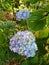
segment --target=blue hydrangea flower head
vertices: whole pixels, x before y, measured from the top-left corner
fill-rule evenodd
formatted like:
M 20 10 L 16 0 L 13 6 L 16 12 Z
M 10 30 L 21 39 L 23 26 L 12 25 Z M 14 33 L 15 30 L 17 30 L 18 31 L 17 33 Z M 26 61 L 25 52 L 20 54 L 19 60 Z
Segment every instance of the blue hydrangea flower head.
M 31 32 L 27 30 L 26 31 L 22 31 L 16 32 L 18 33 L 14 35 L 10 40 L 10 47 L 9 45 L 10 50 L 14 52 L 15 53 L 17 53 L 23 56 L 30 57 L 34 57 L 36 53 L 36 52 L 38 49 L 37 45 L 35 41 L 35 37 L 32 32 Z
M 28 19 L 30 15 L 30 11 L 27 9 L 22 9 L 16 13 L 16 19 L 19 21 L 23 20 L 27 20 Z

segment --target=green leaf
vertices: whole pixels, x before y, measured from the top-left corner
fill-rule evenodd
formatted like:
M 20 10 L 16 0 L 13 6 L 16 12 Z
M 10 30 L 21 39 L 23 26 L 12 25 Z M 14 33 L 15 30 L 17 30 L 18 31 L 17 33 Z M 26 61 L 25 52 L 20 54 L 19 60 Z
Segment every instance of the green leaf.
M 30 18 L 31 19 L 27 22 L 28 28 L 29 29 L 32 31 L 34 30 L 35 31 L 43 29 L 46 23 L 46 20 L 45 19 L 36 21 L 34 21 Z
M 48 56 L 48 61 L 49 59 L 49 54 Z
M 14 53 L 12 52 L 8 49 L 6 49 L 6 60 L 8 60 L 8 61 L 12 59 L 14 57 Z
M 0 59 L 0 65 L 3 65 L 4 62 Z
M 46 39 L 39 39 L 39 37 L 36 41 L 38 48 L 39 54 L 38 52 L 39 57 L 41 57 L 46 54 L 46 49 L 45 51 L 44 43 Z M 41 54 L 41 52 L 42 52 L 42 53 Z
M 22 62 L 21 65 L 28 65 L 28 64 L 27 60 L 26 60 Z
M 30 18 L 34 21 L 42 19 L 44 16 L 45 10 L 44 9 L 40 9 L 38 10 L 34 11 L 36 12 L 31 13 L 31 15 L 29 19 L 30 21 Z
M 48 17 L 47 22 L 48 27 L 49 25 L 49 13 L 48 15 L 47 19 Z
M 5 56 L 6 58 L 5 53 L 5 49 L 4 48 L 0 46 L 0 58 L 1 60 L 5 60 Z
M 49 44 L 49 37 L 47 40 L 47 44 Z
M 38 56 L 36 55 L 35 57 L 29 58 L 28 62 L 31 64 L 35 64 L 38 63 Z
M 24 26 L 26 21 L 22 20 L 20 22 L 21 26 Z
M 40 0 L 29 0 L 31 2 L 29 3 L 35 4 L 33 3 L 38 3 L 36 2 Z
M 35 56 L 32 61 L 34 63 L 38 63 L 38 56 Z
M 46 9 L 49 13 L 49 4 L 46 5 Z
M 44 12 L 45 14 L 44 10 L 39 10 L 37 11 L 32 13 L 30 17 L 27 21 L 28 28 L 32 31 L 34 30 L 35 31 L 43 29 L 43 28 L 46 24 L 46 18 L 44 16 Z
M 39 38 L 47 38 L 48 36 L 48 29 L 47 28 L 43 30 L 40 30 L 39 33 Z

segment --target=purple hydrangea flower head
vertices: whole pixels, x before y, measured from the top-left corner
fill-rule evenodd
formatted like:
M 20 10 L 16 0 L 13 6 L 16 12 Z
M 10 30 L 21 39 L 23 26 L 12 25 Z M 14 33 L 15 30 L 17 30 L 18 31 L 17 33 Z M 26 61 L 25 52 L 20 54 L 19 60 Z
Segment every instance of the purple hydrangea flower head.
M 19 21 L 23 20 L 27 20 L 28 19 L 30 15 L 30 11 L 27 9 L 22 9 L 16 13 L 16 19 Z
M 15 34 L 10 40 L 10 47 L 9 45 L 10 50 L 14 52 L 15 53 L 17 53 L 23 56 L 30 57 L 34 57 L 36 53 L 36 52 L 38 49 L 37 45 L 35 41 L 36 41 L 35 38 L 35 37 L 32 32 L 31 32 L 27 30 L 25 31 L 20 31 Z

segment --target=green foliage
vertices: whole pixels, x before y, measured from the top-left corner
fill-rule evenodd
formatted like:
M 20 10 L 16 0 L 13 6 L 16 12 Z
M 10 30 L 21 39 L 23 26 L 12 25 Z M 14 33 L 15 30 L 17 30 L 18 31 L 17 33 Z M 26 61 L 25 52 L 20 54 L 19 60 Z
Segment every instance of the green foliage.
M 49 44 L 49 37 L 47 40 L 47 44 Z
M 0 0 L 0 8 L 1 10 L 12 11 L 12 7 L 14 4 L 14 0 L 9 0 L 11 1 L 7 0 Z
M 39 10 L 37 11 L 32 13 L 29 19 L 28 20 L 27 25 L 28 23 L 28 27 L 30 30 L 34 30 L 35 31 L 40 30 L 44 28 L 46 24 L 46 18 L 44 16 L 44 11 L 43 10 Z
M 1 21 L 0 19 L 0 60 L 1 64 L 0 62 L 1 65 L 5 62 L 3 61 L 8 61 L 8 62 L 13 58 L 17 58 L 18 61 L 23 57 L 17 54 L 14 54 L 14 53 L 10 51 L 9 47 L 9 43 L 10 39 L 13 35 L 14 34 L 18 31 L 19 28 L 15 22 L 16 21 Z
M 43 30 L 40 30 L 39 33 L 39 38 L 47 38 L 48 37 L 48 33 L 49 33 L 47 28 Z
M 49 4 L 46 5 L 46 9 L 49 13 Z
M 33 64 L 31 65 L 38 64 L 38 56 L 36 55 L 35 57 L 31 58 L 28 59 L 29 65 L 30 65 Z
M 0 21 L 0 44 L 2 46 L 2 45 L 5 45 L 5 46 L 8 45 L 9 43 L 8 43 L 10 38 L 15 33 L 14 30 L 17 31 L 17 29 L 15 29 L 16 25 L 14 22 L 6 21 L 4 23 L 3 21 Z M 8 43 L 8 44 L 7 43 Z
M 48 20 L 47 19 L 48 26 L 49 28 L 49 13 L 47 18 Z
M 1 45 L 0 47 L 0 59 L 5 60 L 5 51 L 3 47 Z
M 45 18 L 44 20 L 39 20 L 41 21 L 37 20 L 39 21 L 31 21 L 33 20 L 30 21 L 29 19 L 28 23 L 27 21 L 28 27 L 32 32 L 34 30 L 35 31 L 43 29 L 46 23 L 46 22 Z
M 29 0 L 31 4 L 38 3 L 36 2 L 40 0 Z
M 22 62 L 21 65 L 29 65 L 27 61 L 28 60 L 26 60 Z
M 38 56 L 36 55 L 35 57 L 26 59 L 27 60 L 23 60 L 20 65 L 33 65 L 38 64 Z

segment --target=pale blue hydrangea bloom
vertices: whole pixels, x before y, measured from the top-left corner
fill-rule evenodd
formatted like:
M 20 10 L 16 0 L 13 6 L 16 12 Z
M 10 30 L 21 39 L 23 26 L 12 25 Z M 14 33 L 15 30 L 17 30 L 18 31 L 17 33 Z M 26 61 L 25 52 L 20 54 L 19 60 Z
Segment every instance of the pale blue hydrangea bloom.
M 18 33 L 14 35 L 10 40 L 10 47 L 9 45 L 10 50 L 14 52 L 15 53 L 17 53 L 23 56 L 30 57 L 34 57 L 36 53 L 36 52 L 38 49 L 37 44 L 36 46 L 35 38 L 32 32 L 25 30 L 27 31 L 22 31 L 16 32 Z
M 27 9 L 22 9 L 16 13 L 16 19 L 19 21 L 23 20 L 27 20 L 28 19 L 30 15 L 30 11 Z

